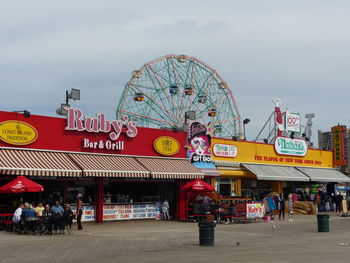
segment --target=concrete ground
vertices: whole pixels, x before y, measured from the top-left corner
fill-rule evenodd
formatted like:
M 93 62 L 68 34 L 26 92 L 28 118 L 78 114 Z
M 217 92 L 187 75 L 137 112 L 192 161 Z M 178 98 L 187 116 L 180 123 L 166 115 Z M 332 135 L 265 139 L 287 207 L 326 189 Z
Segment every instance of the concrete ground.
M 215 247 L 200 247 L 198 239 L 198 225 L 194 223 L 170 221 L 130 221 L 105 223 L 101 225 L 91 224 L 85 224 L 83 231 L 74 231 L 74 235 L 34 236 L 26 236 L 0 232 L 0 263 L 41 262 L 75 262 L 79 263 L 98 262 L 104 263 L 111 262 L 207 262 L 300 262 L 349 262 L 350 254 L 350 218 L 345 218 L 334 215 L 330 215 L 330 233 L 317 233 L 317 227 L 316 216 L 296 216 L 294 222 L 284 221 L 276 221 L 272 223 L 226 224 L 217 225 L 215 232 Z M 237 247 L 237 242 L 241 243 Z

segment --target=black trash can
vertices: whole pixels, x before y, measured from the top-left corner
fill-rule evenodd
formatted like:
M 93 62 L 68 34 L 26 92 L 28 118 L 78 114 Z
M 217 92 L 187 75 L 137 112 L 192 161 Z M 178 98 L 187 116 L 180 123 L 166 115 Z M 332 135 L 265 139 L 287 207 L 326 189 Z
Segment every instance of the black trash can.
M 324 215 L 318 214 L 317 217 L 318 228 L 318 232 L 329 232 L 329 215 L 325 214 Z
M 214 229 L 216 225 L 215 223 L 208 223 L 204 222 L 198 224 L 199 228 L 199 240 L 200 246 L 214 246 Z

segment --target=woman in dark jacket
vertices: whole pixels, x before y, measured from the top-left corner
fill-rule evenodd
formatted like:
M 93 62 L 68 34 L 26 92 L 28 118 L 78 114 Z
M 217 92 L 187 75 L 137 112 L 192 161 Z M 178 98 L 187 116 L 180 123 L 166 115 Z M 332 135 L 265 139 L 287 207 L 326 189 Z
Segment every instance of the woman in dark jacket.
M 71 230 L 72 223 L 74 216 L 74 215 L 69 204 L 66 204 L 65 207 L 64 212 L 62 218 L 63 224 L 64 224 L 63 228 L 67 226 L 68 228 L 68 232 L 72 231 Z
M 47 204 L 45 205 L 45 209 L 42 213 L 41 222 L 41 229 L 42 233 L 46 233 L 51 235 L 52 233 L 52 216 L 53 214 L 49 204 Z

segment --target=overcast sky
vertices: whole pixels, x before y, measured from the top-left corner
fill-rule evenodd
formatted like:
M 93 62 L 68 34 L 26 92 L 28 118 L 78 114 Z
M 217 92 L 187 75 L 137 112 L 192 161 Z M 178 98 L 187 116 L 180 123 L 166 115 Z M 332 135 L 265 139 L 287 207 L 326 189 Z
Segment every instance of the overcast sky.
M 169 54 L 183 54 L 194 56 L 213 67 L 230 86 L 238 103 L 241 116 L 252 120 L 247 126 L 248 139 L 255 137 L 273 109 L 272 96 L 282 98 L 282 110 L 287 109 L 305 114 L 312 112 L 316 114 L 313 129 L 313 141 L 317 142 L 317 129 L 328 130 L 338 122 L 349 126 L 350 64 L 350 1 L 344 0 L 292 0 L 191 1 L 161 1 L 63 0 L 58 1 L 10 0 L 0 0 L 0 110 L 30 109 L 33 114 L 56 116 L 55 110 L 65 97 L 65 90 L 75 87 L 81 90 L 81 101 L 71 104 L 82 109 L 86 114 L 93 115 L 98 112 L 105 112 L 112 119 L 124 86 L 131 77 L 131 72 L 157 57 Z

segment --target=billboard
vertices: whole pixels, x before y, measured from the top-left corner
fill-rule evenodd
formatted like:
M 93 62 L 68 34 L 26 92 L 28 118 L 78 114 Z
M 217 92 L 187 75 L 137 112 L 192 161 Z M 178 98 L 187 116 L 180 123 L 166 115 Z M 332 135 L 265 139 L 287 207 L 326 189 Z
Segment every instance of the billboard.
M 342 166 L 346 165 L 346 161 L 344 147 L 344 134 L 346 130 L 346 126 L 342 125 L 340 125 L 332 127 L 331 132 L 332 130 L 333 146 L 333 160 L 334 166 Z
M 299 113 L 295 113 L 288 111 L 286 111 L 284 115 L 285 130 L 288 132 L 292 132 L 299 133 L 301 132 L 301 128 L 300 115 Z
M 212 161 L 211 148 L 211 128 L 204 125 L 197 121 L 193 121 L 188 124 L 187 141 L 187 156 L 191 163 L 198 168 L 203 169 L 214 169 L 216 168 Z

